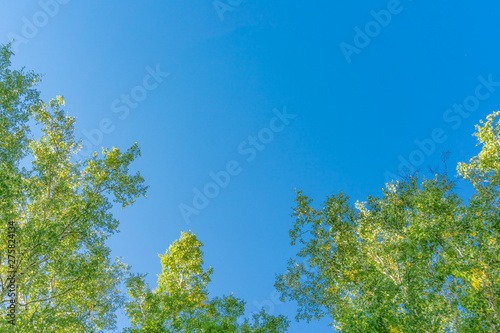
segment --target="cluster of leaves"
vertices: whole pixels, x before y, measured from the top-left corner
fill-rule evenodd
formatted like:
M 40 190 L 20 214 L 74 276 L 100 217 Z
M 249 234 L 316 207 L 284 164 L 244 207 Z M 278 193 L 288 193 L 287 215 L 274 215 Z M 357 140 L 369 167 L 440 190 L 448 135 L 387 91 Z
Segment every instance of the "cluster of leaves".
M 125 206 L 147 192 L 140 174 L 129 175 L 129 164 L 141 153 L 135 144 L 123 154 L 116 148 L 103 151 L 99 158 L 96 154 L 84 162 L 72 162 L 72 158 L 80 148 L 73 135 L 74 119 L 66 115 L 62 108 L 65 102 L 60 96 L 46 104 L 40 100 L 35 86 L 40 77 L 30 72 L 10 70 L 11 51 L 8 45 L 1 48 L 0 73 L 0 219 L 0 299 L 4 309 L 10 302 L 7 276 L 9 270 L 15 270 L 15 282 L 16 326 L 11 326 L 5 317 L 7 311 L 3 310 L 0 331 L 33 332 L 92 332 L 115 328 L 115 310 L 122 305 L 124 300 L 119 287 L 127 267 L 123 263 L 109 259 L 110 251 L 104 241 L 117 230 L 118 223 L 110 212 L 112 205 L 109 198 Z M 8 251 L 7 226 L 11 220 L 15 226 L 15 267 L 8 266 Z M 34 121 L 41 129 L 42 134 L 37 138 L 30 132 L 29 121 Z
M 217 297 L 209 300 L 207 288 L 212 272 L 212 267 L 204 271 L 203 264 L 201 246 L 203 246 L 192 233 L 182 233 L 181 238 L 172 244 L 165 255 L 160 255 L 162 266 L 162 272 L 158 277 L 158 286 L 155 290 L 151 290 L 144 280 L 144 275 L 133 275 L 127 279 L 127 288 L 131 300 L 126 304 L 125 311 L 131 320 L 132 326 L 125 331 L 130 333 L 147 332 L 153 333 L 170 332 L 182 332 L 189 333 L 194 332 L 271 333 L 285 332 L 289 324 L 285 317 L 281 316 L 276 317 L 266 314 L 263 310 L 253 316 L 253 323 L 246 319 L 239 325 L 237 320 L 244 315 L 244 302 L 232 296 Z
M 297 301 L 299 306 L 297 320 L 318 319 L 326 315 L 331 316 L 333 328 L 344 332 L 500 332 L 500 265 L 498 237 L 500 232 L 499 188 L 500 182 L 500 123 L 494 121 L 500 112 L 495 112 L 477 127 L 476 135 L 482 146 L 481 152 L 468 163 L 458 164 L 458 172 L 462 180 L 469 181 L 476 190 L 467 203 L 454 192 L 457 183 L 449 179 L 446 172 L 420 181 L 418 175 L 409 176 L 402 181 L 388 184 L 381 197 L 368 197 L 367 201 L 353 206 L 342 192 L 327 199 L 321 208 L 315 209 L 311 206 L 312 200 L 298 191 L 296 198 L 297 205 L 293 213 L 296 223 L 290 233 L 292 245 L 298 243 L 301 247 L 296 256 L 318 270 L 312 274 L 294 259 L 290 261 L 286 274 L 277 277 L 276 286 L 282 297 Z

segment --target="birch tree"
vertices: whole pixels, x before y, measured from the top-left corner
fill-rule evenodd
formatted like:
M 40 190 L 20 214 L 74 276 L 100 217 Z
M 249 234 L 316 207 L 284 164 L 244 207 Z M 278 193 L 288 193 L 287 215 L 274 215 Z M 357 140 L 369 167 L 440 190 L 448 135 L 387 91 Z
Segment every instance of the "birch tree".
M 2 308 L 0 332 L 99 332 L 115 328 L 115 310 L 122 305 L 124 300 L 119 287 L 125 275 L 126 265 L 110 258 L 110 250 L 104 241 L 116 231 L 119 223 L 110 212 L 114 202 L 124 207 L 132 203 L 140 196 L 144 196 L 147 190 L 139 173 L 131 174 L 128 169 L 132 161 L 141 154 L 136 144 L 123 152 L 116 148 L 106 149 L 84 161 L 73 161 L 80 146 L 74 135 L 74 119 L 64 112 L 64 98 L 58 97 L 47 103 L 40 100 L 36 85 L 40 78 L 32 72 L 12 70 L 10 62 L 11 52 L 9 45 L 1 47 L 0 68 L 0 288 Z
M 213 268 L 204 269 L 201 249 L 203 245 L 193 233 L 181 233 L 181 238 L 172 244 L 164 255 L 160 255 L 162 266 L 162 272 L 158 277 L 158 287 L 152 291 L 144 280 L 145 275 L 131 275 L 127 280 L 127 285 L 130 301 L 126 303 L 125 311 L 129 317 L 132 324 L 125 332 L 132 333 L 203 333 L 208 332 L 255 333 L 281 333 L 287 330 L 289 323 L 284 316 L 269 316 L 264 310 L 253 316 L 253 320 L 245 319 L 240 325 L 237 320 L 244 315 L 244 308 L 245 302 L 231 295 L 209 299 L 207 287 Z
M 298 302 L 297 320 L 316 320 L 328 315 L 332 327 L 341 332 L 500 332 L 499 302 L 500 290 L 499 252 L 500 214 L 499 206 L 500 164 L 500 126 L 497 120 L 499 111 L 488 116 L 486 121 L 478 125 L 476 135 L 482 148 L 481 152 L 467 163 L 458 164 L 458 179 L 450 179 L 446 171 L 429 178 L 414 175 L 387 185 L 380 197 L 370 197 L 364 202 L 351 203 L 348 197 L 341 192 L 328 197 L 321 207 L 314 208 L 310 198 L 298 190 L 293 215 L 297 220 L 290 232 L 291 243 L 300 247 L 296 258 L 290 259 L 287 272 L 277 277 L 276 284 L 283 300 L 288 299 Z M 475 193 L 467 201 L 456 194 L 457 181 L 471 183 Z M 305 271 L 304 262 L 316 268 L 315 272 Z

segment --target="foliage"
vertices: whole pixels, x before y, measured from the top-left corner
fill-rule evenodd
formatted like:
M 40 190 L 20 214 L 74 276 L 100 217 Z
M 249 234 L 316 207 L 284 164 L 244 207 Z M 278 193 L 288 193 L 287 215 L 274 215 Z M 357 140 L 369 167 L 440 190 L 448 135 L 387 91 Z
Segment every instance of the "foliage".
M 2 308 L 0 332 L 99 332 L 116 329 L 116 310 L 124 305 L 133 326 L 124 331 L 131 332 L 236 332 L 246 333 L 284 332 L 289 324 L 283 316 L 273 317 L 263 311 L 240 324 L 236 321 L 244 315 L 244 302 L 232 296 L 208 299 L 207 285 L 213 269 L 203 270 L 201 244 L 193 234 L 186 233 L 161 257 L 163 268 L 156 291 L 151 291 L 144 281 L 144 275 L 129 275 L 127 265 L 110 259 L 110 250 L 104 243 L 117 229 L 119 223 L 110 212 L 113 205 L 110 199 L 124 207 L 132 203 L 147 190 L 139 173 L 131 175 L 128 167 L 141 153 L 136 144 L 123 153 L 116 148 L 102 150 L 102 156 L 95 153 L 87 160 L 73 162 L 81 146 L 74 138 L 74 119 L 63 112 L 64 100 L 60 96 L 46 104 L 40 98 L 36 85 L 40 78 L 32 72 L 10 70 L 12 53 L 9 44 L 1 48 L 0 67 L 0 285 Z M 15 305 L 15 326 L 10 324 L 6 309 L 13 301 Z M 125 281 L 131 301 L 127 302 L 121 293 L 120 284 Z M 14 270 L 15 292 L 9 292 L 9 288 L 13 288 L 8 275 Z M 37 137 L 30 131 L 36 127 L 42 131 Z
M 288 326 L 288 322 L 283 316 L 275 317 L 268 315 L 263 310 L 258 314 L 254 315 L 253 322 L 246 319 L 239 325 L 237 321 L 244 313 L 244 302 L 232 296 L 216 297 L 210 300 L 208 296 L 207 285 L 210 281 L 212 267 L 204 271 L 201 247 L 202 245 L 193 233 L 182 233 L 181 238 L 172 244 L 164 255 L 160 255 L 162 266 L 162 272 L 158 277 L 158 288 L 152 291 L 145 282 L 144 275 L 131 275 L 127 280 L 128 293 L 131 300 L 127 303 L 125 310 L 130 319 L 133 326 L 124 331 L 129 333 L 142 332 L 184 332 L 188 333 L 203 332 L 262 333 L 285 332 Z
M 136 144 L 123 153 L 116 148 L 102 151 L 102 157 L 96 153 L 86 161 L 72 162 L 81 145 L 74 138 L 74 120 L 63 112 L 64 99 L 60 96 L 46 104 L 39 99 L 39 94 L 35 87 L 40 78 L 31 72 L 10 70 L 10 44 L 1 48 L 0 69 L 0 275 L 2 310 L 0 332 L 99 332 L 116 327 L 114 310 L 123 304 L 123 298 L 120 294 L 119 285 L 124 276 L 126 265 L 109 258 L 110 251 L 104 241 L 117 230 L 118 222 L 110 212 L 112 205 L 110 198 L 125 207 L 147 191 L 140 174 L 130 175 L 128 169 L 131 162 L 141 154 Z M 7 253 L 8 247 L 8 224 L 11 220 L 15 226 L 15 264 L 10 268 L 15 270 L 16 290 L 14 297 L 16 308 L 16 323 L 15 328 L 7 322 L 5 307 L 9 305 L 7 273 L 9 269 Z M 41 128 L 41 134 L 37 139 L 30 131 L 29 121 L 36 124 L 35 128 Z
M 481 152 L 468 163 L 459 163 L 458 170 L 460 177 L 473 185 L 475 192 L 469 200 L 462 199 L 455 193 L 456 183 L 449 179 L 446 172 L 429 179 L 415 175 L 387 185 L 381 197 L 368 197 L 367 202 L 351 205 L 348 198 L 342 193 L 328 197 L 320 209 L 311 207 L 312 200 L 298 191 L 296 198 L 297 205 L 293 212 L 296 222 L 290 233 L 292 245 L 298 244 L 302 247 L 296 256 L 317 270 L 312 274 L 296 259 L 291 259 L 286 274 L 277 277 L 276 286 L 282 296 L 298 302 L 297 320 L 319 319 L 327 314 L 332 320 L 331 326 L 341 332 L 500 332 L 499 303 L 500 290 L 499 251 L 498 241 L 500 229 L 499 201 L 500 169 L 500 124 L 494 121 L 500 112 L 496 112 L 478 125 L 476 135 L 482 146 Z

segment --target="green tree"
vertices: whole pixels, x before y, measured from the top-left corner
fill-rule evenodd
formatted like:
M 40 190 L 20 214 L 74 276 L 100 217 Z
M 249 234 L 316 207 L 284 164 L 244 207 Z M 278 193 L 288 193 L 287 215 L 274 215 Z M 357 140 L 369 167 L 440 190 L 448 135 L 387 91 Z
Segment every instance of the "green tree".
M 46 104 L 41 100 L 35 87 L 40 78 L 31 72 L 11 70 L 10 58 L 12 54 L 8 45 L 1 47 L 0 69 L 0 276 L 2 311 L 0 332 L 101 332 L 115 327 L 115 310 L 122 305 L 124 300 L 119 287 L 125 276 L 126 266 L 118 261 L 110 260 L 110 249 L 105 244 L 105 240 L 117 230 L 118 222 L 110 212 L 112 205 L 111 200 L 125 207 L 147 191 L 140 173 L 129 175 L 129 164 L 141 153 L 135 144 L 122 154 L 117 148 L 102 151 L 102 155 L 95 154 L 85 161 L 72 162 L 81 146 L 74 138 L 74 120 L 63 112 L 64 99 L 60 96 Z M 9 323 L 6 308 L 15 301 L 15 326 Z M 14 271 L 15 292 L 9 293 L 9 271 Z M 36 136 L 31 133 L 29 123 L 36 123 L 33 128 L 41 129 L 41 133 Z M 15 260 L 8 261 L 14 243 Z
M 298 302 L 297 320 L 318 319 L 328 315 L 331 319 L 331 326 L 341 332 L 500 332 L 499 301 L 500 292 L 499 253 L 500 212 L 499 208 L 500 162 L 500 125 L 495 120 L 500 112 L 495 112 L 478 126 L 476 135 L 482 147 L 481 152 L 468 163 L 460 163 L 458 167 L 459 180 L 473 185 L 474 193 L 467 201 L 456 194 L 457 181 L 449 179 L 447 172 L 439 173 L 429 179 L 413 175 L 387 185 L 381 197 L 368 197 L 365 203 L 356 202 L 353 206 L 342 192 L 327 198 L 321 208 L 312 208 L 312 200 L 298 191 L 296 198 L 297 205 L 293 212 L 296 222 L 290 233 L 292 245 L 300 244 L 297 258 L 291 259 L 286 274 L 277 277 L 276 286 L 283 300 L 287 298 Z M 306 264 L 315 268 L 314 272 L 306 270 Z
M 238 318 L 244 315 L 244 302 L 232 296 L 216 297 L 209 301 L 207 288 L 212 272 L 212 267 L 204 271 L 201 247 L 203 246 L 192 233 L 182 233 L 181 238 L 172 244 L 164 255 L 160 255 L 162 266 L 162 272 L 158 277 L 158 286 L 155 290 L 151 290 L 144 280 L 144 275 L 131 275 L 127 280 L 127 287 L 130 300 L 125 306 L 125 310 L 133 326 L 124 331 L 131 333 L 141 332 L 145 333 L 178 332 L 192 333 L 196 332 L 267 333 L 273 333 L 285 332 L 288 327 L 289 323 L 283 316 L 274 317 L 267 314 L 262 310 L 259 314 L 255 314 L 252 321 L 245 319 L 241 325 L 237 323 Z

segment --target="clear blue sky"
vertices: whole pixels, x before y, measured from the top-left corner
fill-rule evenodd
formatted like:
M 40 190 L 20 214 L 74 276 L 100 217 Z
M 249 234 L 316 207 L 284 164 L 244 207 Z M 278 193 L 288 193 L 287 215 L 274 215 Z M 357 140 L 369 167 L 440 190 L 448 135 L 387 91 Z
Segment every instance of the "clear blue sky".
M 204 244 L 205 263 L 215 268 L 210 291 L 213 296 L 232 293 L 246 300 L 249 313 L 257 310 L 255 304 L 274 304 L 267 310 L 294 318 L 295 304 L 273 303 L 274 275 L 284 271 L 287 259 L 298 250 L 290 246 L 288 232 L 294 222 L 291 217 L 295 187 L 321 203 L 327 195 L 343 190 L 355 201 L 380 194 L 388 173 L 396 174 L 402 158 L 423 167 L 439 165 L 441 151 L 451 150 L 450 168 L 476 154 L 474 124 L 500 106 L 500 83 L 498 2 L 400 0 L 307 2 L 303 1 L 221 0 L 217 11 L 212 0 L 172 1 L 1 1 L 0 42 L 5 43 L 13 36 L 17 38 L 14 66 L 23 66 L 45 75 L 40 87 L 46 100 L 61 94 L 66 98 L 66 110 L 77 119 L 76 136 L 93 135 L 94 148 L 117 146 L 123 150 L 138 141 L 143 155 L 135 164 L 151 187 L 147 197 L 124 211 L 116 210 L 121 232 L 108 241 L 114 256 L 122 256 L 135 272 L 149 273 L 148 281 L 153 287 L 161 268 L 159 257 L 183 231 L 192 230 Z M 325 319 L 318 324 L 292 323 L 290 332 L 331 332 Z M 211 174 L 229 168 L 233 173 L 219 179 L 221 186 L 212 184 Z M 195 195 L 196 189 L 210 193 L 206 201 Z M 276 119 L 276 112 L 282 116 L 285 109 L 290 118 Z M 120 316 L 120 327 L 127 324 Z

